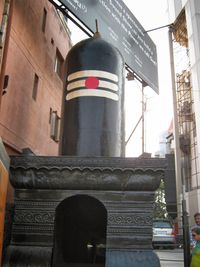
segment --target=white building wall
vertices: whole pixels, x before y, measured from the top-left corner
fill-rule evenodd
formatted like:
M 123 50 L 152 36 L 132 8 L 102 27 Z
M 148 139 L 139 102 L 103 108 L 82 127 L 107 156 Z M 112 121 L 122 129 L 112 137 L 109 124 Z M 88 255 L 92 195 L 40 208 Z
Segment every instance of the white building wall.
M 188 207 L 189 205 L 189 222 L 190 226 L 194 225 L 194 221 L 193 217 L 194 213 L 198 212 L 199 211 L 200 195 L 200 189 L 195 189 L 197 190 L 193 190 L 189 192 L 187 196 L 188 196 L 189 202 Z
M 197 137 L 197 141 L 198 151 L 200 151 L 200 115 L 199 117 L 200 111 L 200 1 L 198 0 L 189 0 L 186 5 L 185 7 L 187 23 L 188 37 L 189 42 L 190 64 L 191 62 L 192 84 L 193 90 L 194 106 L 196 123 Z M 198 152 L 198 156 L 200 156 L 199 154 Z
M 169 23 L 170 23 L 174 22 L 176 18 L 182 9 L 183 5 L 182 2 L 185 2 L 182 0 L 183 1 L 179 0 L 168 0 L 168 10 L 167 10 L 169 17 Z
M 189 54 L 191 70 L 192 86 L 192 92 L 194 103 L 193 107 L 196 124 L 196 137 L 191 139 L 191 144 L 195 144 L 195 148 L 193 145 L 191 152 L 191 191 L 186 194 L 187 202 L 188 209 L 190 217 L 190 225 L 194 224 L 193 219 L 193 215 L 196 211 L 200 212 L 200 115 L 199 117 L 200 111 L 200 0 L 168 0 L 169 23 L 173 23 L 183 8 L 185 8 L 187 29 L 188 33 Z

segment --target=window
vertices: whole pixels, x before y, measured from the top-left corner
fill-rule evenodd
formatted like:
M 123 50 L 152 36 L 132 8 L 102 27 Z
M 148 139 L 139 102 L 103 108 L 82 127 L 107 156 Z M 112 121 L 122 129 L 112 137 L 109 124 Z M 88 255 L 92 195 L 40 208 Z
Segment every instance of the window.
M 35 74 L 34 78 L 33 89 L 32 93 L 32 97 L 36 102 L 38 88 L 39 80 L 39 78 L 37 74 Z
M 58 74 L 61 79 L 62 79 L 63 69 L 64 60 L 58 49 L 57 48 L 56 53 L 55 64 L 54 71 Z
M 47 13 L 46 9 L 44 7 L 43 11 L 43 15 L 42 26 L 42 31 L 45 32 L 46 25 Z
M 57 114 L 57 111 L 52 111 L 52 109 L 50 109 L 50 137 L 56 142 L 60 141 L 59 140 L 60 130 L 60 118 Z

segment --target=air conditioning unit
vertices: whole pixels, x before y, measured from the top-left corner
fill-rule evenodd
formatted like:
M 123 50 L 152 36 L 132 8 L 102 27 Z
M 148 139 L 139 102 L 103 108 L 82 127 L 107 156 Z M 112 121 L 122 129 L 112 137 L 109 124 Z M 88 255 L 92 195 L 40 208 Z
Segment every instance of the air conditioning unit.
M 50 125 L 50 136 L 53 140 L 57 142 L 59 141 L 60 131 L 60 119 L 57 114 L 57 111 L 53 111 L 51 112 Z

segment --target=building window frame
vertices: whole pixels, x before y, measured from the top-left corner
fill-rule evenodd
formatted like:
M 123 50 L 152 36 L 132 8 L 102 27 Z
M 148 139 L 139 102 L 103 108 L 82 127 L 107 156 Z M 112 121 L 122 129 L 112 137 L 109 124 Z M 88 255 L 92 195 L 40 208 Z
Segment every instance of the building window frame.
M 45 7 L 43 10 L 42 24 L 42 31 L 44 34 L 46 27 L 47 15 L 47 11 Z
M 55 59 L 54 70 L 62 80 L 63 77 L 63 72 L 64 60 L 59 50 L 57 48 L 56 50 L 56 54 Z
M 32 94 L 32 98 L 36 101 L 38 92 L 39 80 L 39 76 L 35 73 L 34 77 L 33 86 Z

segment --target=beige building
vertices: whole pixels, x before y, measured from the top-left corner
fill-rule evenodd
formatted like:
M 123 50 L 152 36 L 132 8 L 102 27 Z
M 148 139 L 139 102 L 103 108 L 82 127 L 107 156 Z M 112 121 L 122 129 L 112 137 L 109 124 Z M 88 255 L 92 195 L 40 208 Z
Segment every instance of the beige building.
M 177 136 L 175 140 L 179 148 L 176 155 L 179 156 L 178 163 L 179 163 L 177 179 L 178 189 L 178 196 L 177 198 L 180 211 L 181 209 L 181 201 L 183 197 L 186 199 L 187 209 L 189 216 L 189 221 L 190 225 L 194 225 L 193 214 L 200 211 L 200 115 L 200 48 L 200 34 L 199 30 L 200 20 L 200 0 L 168 0 L 168 5 L 169 23 L 172 23 L 172 42 L 175 71 L 175 85 L 176 91 L 174 101 L 177 113 Z M 176 127 L 176 122 L 173 126 Z

